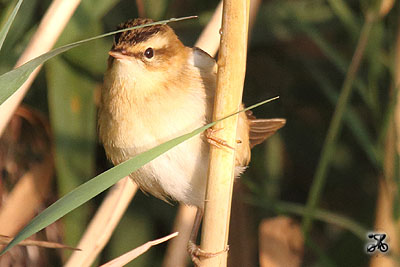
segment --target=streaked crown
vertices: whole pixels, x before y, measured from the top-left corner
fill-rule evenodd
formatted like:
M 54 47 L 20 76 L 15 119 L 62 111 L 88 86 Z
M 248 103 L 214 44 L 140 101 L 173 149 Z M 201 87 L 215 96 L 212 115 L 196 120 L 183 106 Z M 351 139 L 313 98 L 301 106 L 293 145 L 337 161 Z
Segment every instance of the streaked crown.
M 115 34 L 114 43 L 113 49 L 118 49 L 119 46 L 128 45 L 132 46 L 147 40 L 158 33 L 165 33 L 173 30 L 167 25 L 159 24 L 157 25 L 140 28 L 119 33 Z M 147 24 L 155 22 L 151 19 L 145 18 L 138 18 L 136 19 L 132 19 L 118 25 L 117 30 L 119 30 Z

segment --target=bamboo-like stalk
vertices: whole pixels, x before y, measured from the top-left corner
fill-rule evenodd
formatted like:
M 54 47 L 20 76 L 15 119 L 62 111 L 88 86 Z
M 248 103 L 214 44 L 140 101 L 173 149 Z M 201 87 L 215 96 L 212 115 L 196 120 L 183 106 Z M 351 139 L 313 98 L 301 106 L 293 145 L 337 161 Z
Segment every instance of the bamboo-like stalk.
M 206 52 L 213 57 L 215 56 L 219 48 L 220 40 L 220 36 L 219 31 L 221 27 L 222 17 L 222 2 L 221 0 L 216 9 L 212 17 L 207 25 L 204 29 L 196 42 L 195 46 L 200 48 Z
M 145 13 L 146 14 L 143 0 L 136 0 L 136 4 L 138 11 L 138 15 L 143 18 L 145 17 Z
M 80 266 L 80 267 L 91 266 L 97 256 L 107 243 L 120 220 L 122 216 L 125 212 L 137 190 L 137 185 L 128 177 L 127 177 L 115 184 L 97 211 L 95 216 L 92 220 L 85 232 L 77 247 L 82 251 L 75 251 L 71 256 L 65 265 L 65 267 L 69 267 Z
M 180 205 L 174 224 L 173 231 L 176 231 L 180 233 L 177 237 L 168 242 L 167 252 L 166 253 L 163 264 L 164 267 L 181 266 L 185 266 L 188 256 L 186 250 L 190 235 L 191 229 L 188 225 L 192 226 L 195 218 L 196 210 L 185 205 Z M 222 0 L 218 5 L 212 17 L 195 44 L 195 47 L 199 47 L 213 57 L 214 57 L 219 48 L 220 40 L 220 35 L 219 31 L 221 27 L 222 17 Z M 261 0 L 250 0 L 249 31 L 249 35 L 257 15 Z
M 398 261 L 390 256 L 398 254 L 399 248 L 397 235 L 398 227 L 398 223 L 395 223 L 393 216 L 393 206 L 395 186 L 392 180 L 389 185 L 383 177 L 379 181 L 376 214 L 374 229 L 379 233 L 383 232 L 389 236 L 390 240 L 389 244 L 391 255 L 386 254 L 373 257 L 371 256 L 370 267 L 393 267 L 398 266 Z M 391 159 L 393 164 L 394 149 L 391 151 L 386 151 L 386 155 L 385 160 Z M 389 144 L 394 144 L 388 140 L 395 136 L 392 130 L 392 137 L 388 137 L 387 148 L 390 150 Z M 373 240 L 370 241 L 373 243 Z
M 15 236 L 35 215 L 38 209 L 42 204 L 51 187 L 51 183 L 54 172 L 53 156 L 50 152 L 43 160 L 43 161 L 37 164 L 32 164 L 32 168 L 20 178 L 18 182 L 14 187 L 7 199 L 6 204 L 1 206 L 0 211 L 0 234 L 10 236 Z
M 400 222 L 393 217 L 393 207 L 395 199 L 395 195 L 398 194 L 396 183 L 394 180 L 396 154 L 400 156 L 400 95 L 398 92 L 400 84 L 400 28 L 398 28 L 395 50 L 394 79 L 395 79 L 394 83 L 395 87 L 392 93 L 393 97 L 397 97 L 397 102 L 394 110 L 393 119 L 390 124 L 386 138 L 384 165 L 384 176 L 379 179 L 378 195 L 376 209 L 375 228 L 378 232 L 383 231 L 390 237 L 390 248 L 391 254 L 397 256 L 400 254 L 399 231 Z M 388 255 L 383 255 L 379 257 L 371 257 L 370 266 L 373 267 L 386 267 L 397 266 L 398 262 Z M 400 19 L 398 24 L 400 26 Z M 385 1 L 382 4 L 383 7 Z
M 26 239 L 17 244 L 17 246 L 33 246 L 45 248 L 64 249 L 74 250 L 78 250 L 76 248 L 65 245 L 61 243 L 54 242 L 44 241 L 30 239 Z M 1 245 L 5 245 L 9 244 L 12 240 L 14 238 L 3 235 L 0 235 L 0 243 Z
M 249 8 L 250 0 L 225 0 L 223 3 L 223 13 L 220 52 L 218 62 L 218 71 L 217 86 L 215 98 L 213 120 L 219 119 L 238 110 L 241 103 L 246 65 L 247 39 L 248 29 Z M 201 249 L 207 252 L 222 252 L 227 250 L 227 245 L 229 230 L 230 207 L 232 195 L 235 154 L 234 150 L 228 148 L 222 149 L 211 145 L 210 152 L 210 161 L 208 174 L 207 187 L 201 245 Z M 237 115 L 217 124 L 215 128 L 222 130 L 215 132 L 216 137 L 225 140 L 229 146 L 235 147 L 236 143 Z M 202 266 L 227 266 L 227 253 L 221 253 L 214 257 L 202 259 Z
M 259 226 L 259 249 L 260 267 L 271 267 L 286 266 L 297 267 L 301 265 L 304 249 L 304 242 L 302 232 L 299 224 L 289 217 L 281 216 L 272 218 L 264 219 Z
M 400 20 L 399 18 L 398 24 L 397 39 L 396 41 L 395 52 L 394 77 L 395 81 L 394 95 L 397 99 L 397 100 L 394 112 L 394 120 L 396 135 L 396 145 L 395 143 L 397 154 L 399 154 L 400 156 L 400 96 L 399 92 L 400 84 Z
M 30 128 L 40 128 L 42 132 L 34 134 L 35 141 L 31 143 L 37 143 L 37 138 L 41 138 L 44 133 L 45 135 L 46 145 L 39 151 L 44 157 L 38 162 L 30 161 L 29 170 L 20 177 L 0 207 L 0 225 L 1 243 L 0 248 L 9 243 L 8 237 L 16 235 L 35 215 L 46 199 L 51 188 L 52 181 L 54 174 L 54 168 L 53 155 L 51 147 L 48 143 L 50 138 L 50 129 L 47 121 L 40 114 L 21 105 L 16 111 L 14 115 L 15 119 L 26 121 L 30 126 Z M 31 240 L 26 240 L 25 245 L 34 244 L 45 247 L 61 247 L 55 244 L 51 245 L 52 242 L 46 242 Z
M 34 217 L 37 212 L 37 209 L 43 204 L 45 197 L 50 189 L 51 181 L 54 174 L 52 154 L 48 154 L 42 163 L 35 164 L 32 169 L 22 176 L 7 199 L 6 205 L 3 205 L 0 210 L 0 234 L 10 236 L 14 236 Z
M 165 267 L 183 267 L 187 265 L 188 259 L 187 246 L 190 236 L 191 231 L 194 223 L 196 212 L 196 208 L 180 204 L 174 223 L 173 232 L 179 232 L 178 236 L 169 242 L 162 266 Z
M 164 258 L 163 265 L 165 267 L 181 267 L 186 266 L 187 260 L 188 259 L 187 246 L 194 221 L 196 213 L 196 208 L 191 207 L 181 204 L 180 206 L 174 223 L 173 232 L 179 232 L 179 236 L 171 240 L 168 244 L 167 250 Z M 218 5 L 212 17 L 194 45 L 200 48 L 209 54 L 214 57 L 219 48 L 220 38 L 219 29 L 221 28 L 222 14 L 222 0 Z
M 17 67 L 38 56 L 49 51 L 54 45 L 79 4 L 81 0 L 54 0 L 46 12 L 38 28 L 24 52 L 21 56 L 16 64 Z M 0 120 L 0 136 L 1 136 L 12 115 L 21 102 L 28 90 L 38 73 L 41 67 L 41 66 L 34 71 L 23 85 L 8 99 L 0 106 L 0 114 L 2 114 Z

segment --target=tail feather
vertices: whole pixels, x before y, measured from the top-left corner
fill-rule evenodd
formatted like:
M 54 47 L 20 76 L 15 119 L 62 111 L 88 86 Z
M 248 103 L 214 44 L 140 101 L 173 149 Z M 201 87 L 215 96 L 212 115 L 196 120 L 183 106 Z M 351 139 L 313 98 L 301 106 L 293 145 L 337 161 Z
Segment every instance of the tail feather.
M 256 145 L 261 143 L 269 137 L 273 135 L 276 131 L 283 127 L 286 123 L 286 120 L 281 118 L 267 119 L 257 119 L 251 114 L 253 113 L 247 113 L 248 118 L 249 120 L 250 132 L 249 136 L 250 142 L 250 147 L 252 148 Z

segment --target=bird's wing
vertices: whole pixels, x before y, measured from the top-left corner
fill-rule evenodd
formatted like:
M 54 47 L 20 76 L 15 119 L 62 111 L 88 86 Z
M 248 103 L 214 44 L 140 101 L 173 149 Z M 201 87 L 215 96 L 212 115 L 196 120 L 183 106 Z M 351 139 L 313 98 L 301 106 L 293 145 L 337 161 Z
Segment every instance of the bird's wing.
M 197 47 L 193 47 L 194 65 L 200 69 L 200 70 L 212 73 L 216 76 L 217 70 L 217 65 L 215 59 L 206 52 L 203 50 Z

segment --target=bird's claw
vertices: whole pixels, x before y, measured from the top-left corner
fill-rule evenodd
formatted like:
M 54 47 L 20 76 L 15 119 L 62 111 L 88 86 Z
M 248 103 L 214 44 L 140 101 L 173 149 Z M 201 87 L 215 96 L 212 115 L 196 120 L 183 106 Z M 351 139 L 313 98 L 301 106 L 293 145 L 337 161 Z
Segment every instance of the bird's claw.
M 200 257 L 207 258 L 215 257 L 216 256 L 222 253 L 224 253 L 228 251 L 229 249 L 229 244 L 224 250 L 217 252 L 207 252 L 199 248 L 200 247 L 193 242 L 194 241 L 189 241 L 188 246 L 188 251 L 195 266 L 200 266 Z
M 235 149 L 231 146 L 224 140 L 215 136 L 215 132 L 222 130 L 220 129 L 216 129 L 208 128 L 205 132 L 205 136 L 207 140 L 208 143 L 217 147 L 220 148 L 226 147 L 231 149 L 233 150 Z

